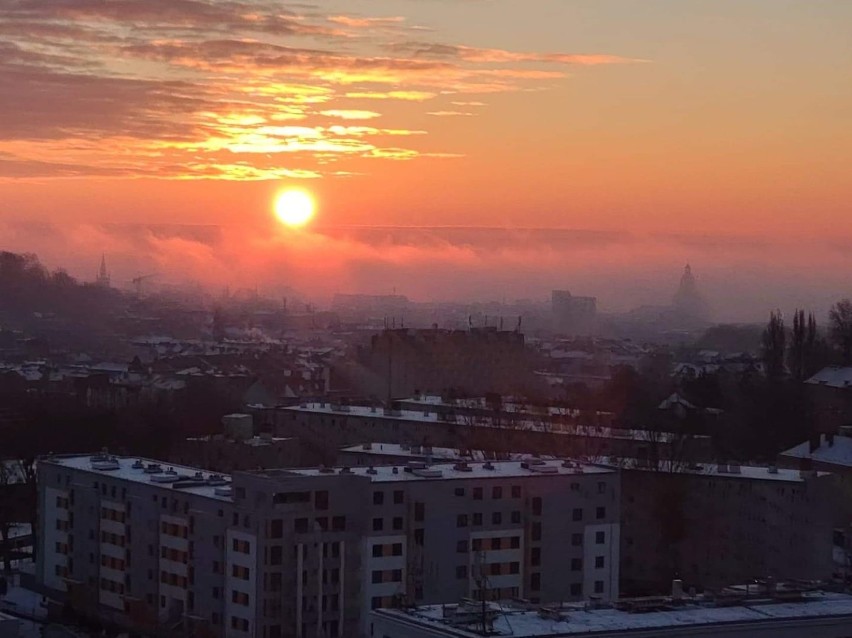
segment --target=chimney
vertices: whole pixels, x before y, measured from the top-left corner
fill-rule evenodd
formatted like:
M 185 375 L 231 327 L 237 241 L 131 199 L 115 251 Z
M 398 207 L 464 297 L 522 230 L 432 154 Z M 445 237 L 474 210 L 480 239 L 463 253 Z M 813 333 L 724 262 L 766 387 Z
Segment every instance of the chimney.
M 821 438 L 820 434 L 814 434 L 810 437 L 809 444 L 809 452 L 814 453 L 820 446 L 821 442 Z

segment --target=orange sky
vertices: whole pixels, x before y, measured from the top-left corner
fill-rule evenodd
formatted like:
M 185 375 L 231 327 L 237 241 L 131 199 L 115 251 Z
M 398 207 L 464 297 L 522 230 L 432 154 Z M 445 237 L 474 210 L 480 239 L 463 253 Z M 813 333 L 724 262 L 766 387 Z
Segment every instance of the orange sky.
M 121 0 L 110 5 L 88 0 L 14 0 L 0 7 L 0 212 L 4 218 L 86 221 L 177 221 L 186 223 L 265 224 L 274 190 L 296 181 L 318 195 L 322 224 L 474 225 L 661 230 L 683 232 L 848 234 L 852 229 L 852 83 L 851 4 L 845 0 L 743 0 L 735 3 L 704 0 L 562 0 L 461 2 L 380 0 L 329 1 L 312 8 L 267 0 Z

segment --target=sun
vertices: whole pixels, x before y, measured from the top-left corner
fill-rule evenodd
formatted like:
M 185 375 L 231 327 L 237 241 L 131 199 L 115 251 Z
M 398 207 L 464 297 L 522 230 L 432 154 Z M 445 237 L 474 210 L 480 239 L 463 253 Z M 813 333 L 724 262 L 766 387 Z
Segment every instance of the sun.
M 298 228 L 304 226 L 313 218 L 315 211 L 315 202 L 313 197 L 308 193 L 301 190 L 292 189 L 283 191 L 276 196 L 274 207 L 276 216 L 282 224 L 292 228 Z

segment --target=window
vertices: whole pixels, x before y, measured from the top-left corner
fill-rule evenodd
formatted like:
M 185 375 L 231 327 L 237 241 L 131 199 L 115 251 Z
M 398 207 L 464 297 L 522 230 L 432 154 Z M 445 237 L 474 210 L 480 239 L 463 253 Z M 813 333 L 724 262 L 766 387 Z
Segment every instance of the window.
M 482 513 L 474 513 L 472 516 L 472 524 L 475 526 L 481 526 L 482 524 Z
M 514 498 L 520 498 L 521 496 L 521 486 L 517 485 L 515 485 L 511 487 L 511 497 Z
M 512 511 L 511 514 L 511 523 L 514 524 L 519 524 L 521 521 L 521 515 L 520 511 Z
M 456 567 L 456 579 L 467 579 L 468 575 L 468 569 L 466 565 L 461 565 Z
M 377 609 L 381 607 L 382 605 L 382 597 L 372 597 L 371 602 L 371 609 Z
M 492 488 L 492 498 L 495 499 L 501 499 L 502 497 L 502 487 L 498 486 L 496 486 Z
M 571 561 L 571 571 L 582 571 L 582 559 L 578 558 L 573 558 Z
M 314 496 L 315 508 L 318 510 L 328 510 L 329 506 L 329 493 L 325 490 L 320 491 L 316 491 Z
M 392 546 L 392 555 L 395 556 L 401 556 L 402 554 L 402 549 L 403 547 L 401 543 L 394 543 Z
M 603 531 L 598 531 L 595 535 L 595 543 L 599 545 L 605 543 L 605 532 Z
M 576 522 L 581 521 L 582 521 L 583 517 L 583 512 L 582 508 L 574 508 L 572 512 L 572 520 Z
M 517 562 L 510 562 L 509 567 L 509 573 L 512 574 L 518 574 L 519 572 L 519 563 Z
M 483 498 L 483 489 L 480 487 L 477 487 L 473 488 L 473 499 L 476 500 L 482 500 Z
M 383 545 L 377 544 L 372 546 L 372 556 L 375 557 L 382 557 L 383 555 Z
M 494 537 L 490 539 L 490 549 L 493 550 L 500 550 L 502 547 L 502 539 L 498 537 Z
M 381 518 L 374 518 L 372 522 L 372 527 L 373 531 L 382 531 L 383 529 L 383 519 Z
M 283 561 L 283 549 L 280 545 L 278 546 L 272 546 L 270 550 L 270 565 L 281 565 Z
M 403 518 L 401 517 L 394 517 L 392 521 L 392 526 L 393 530 L 402 530 L 403 528 Z
M 468 550 L 468 541 L 464 540 L 461 540 L 457 542 L 457 550 L 455 550 L 459 553 L 466 553 Z
M 415 529 L 414 534 L 414 541 L 416 545 L 421 546 L 424 544 L 424 530 L 421 528 Z
M 376 505 L 382 505 L 384 501 L 384 493 L 380 491 L 374 491 L 373 494 L 373 504 Z
M 454 493 L 456 497 L 457 496 L 463 497 L 465 494 L 465 489 L 461 487 L 458 487 L 454 489 Z
M 378 584 L 383 582 L 383 572 L 380 570 L 377 570 L 373 571 L 371 576 L 373 585 L 374 584 Z
M 512 549 L 516 549 L 520 548 L 520 537 L 516 536 L 512 536 L 511 538 L 510 536 L 510 548 Z
M 602 594 L 604 591 L 604 581 L 598 580 L 594 582 L 594 593 L 598 594 Z
M 530 581 L 530 591 L 540 591 L 540 572 L 535 572 L 531 574 Z
M 391 576 L 392 582 L 401 582 L 402 580 L 402 570 L 400 569 L 395 569 L 394 571 L 393 569 Z
M 492 513 L 492 524 L 497 525 L 503 524 L 502 523 L 502 513 L 500 512 L 496 512 Z
M 283 521 L 280 519 L 275 519 L 271 521 L 270 528 L 270 538 L 278 539 L 283 537 Z
M 532 511 L 533 515 L 540 516 L 542 513 L 542 497 L 534 497 L 532 500 Z
M 598 482 L 597 485 L 597 490 L 599 494 L 602 494 L 606 492 L 606 483 L 604 482 Z
M 572 546 L 583 546 L 583 533 L 573 533 L 571 538 L 571 542 Z
M 598 569 L 604 568 L 604 556 L 596 556 L 595 561 L 595 568 Z
M 394 504 L 402 504 L 404 501 L 404 492 L 401 490 L 396 490 L 393 494 L 393 500 Z
M 468 523 L 468 519 L 467 515 L 463 514 L 461 514 L 457 516 L 457 527 L 461 528 L 462 527 L 467 527 Z
M 598 506 L 596 509 L 596 519 L 601 520 L 599 519 L 604 519 L 606 516 L 606 508 L 603 506 Z

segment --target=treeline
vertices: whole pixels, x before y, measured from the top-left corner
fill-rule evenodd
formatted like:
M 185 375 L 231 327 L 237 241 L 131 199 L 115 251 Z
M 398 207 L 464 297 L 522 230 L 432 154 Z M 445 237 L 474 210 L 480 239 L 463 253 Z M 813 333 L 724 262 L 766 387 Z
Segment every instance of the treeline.
M 3 251 L 0 255 L 0 310 L 6 313 L 18 314 L 47 313 L 82 313 L 91 314 L 105 301 L 120 293 L 93 285 L 80 283 L 62 269 L 51 272 L 41 264 L 37 256 L 30 254 L 19 254 Z M 97 307 L 92 307 L 93 301 Z

